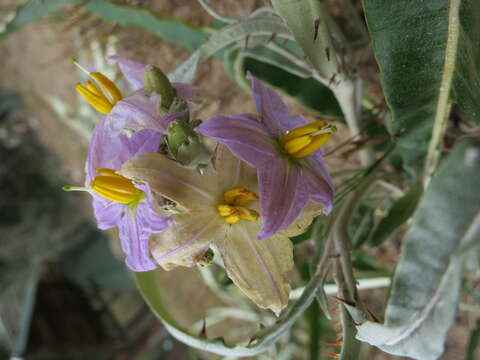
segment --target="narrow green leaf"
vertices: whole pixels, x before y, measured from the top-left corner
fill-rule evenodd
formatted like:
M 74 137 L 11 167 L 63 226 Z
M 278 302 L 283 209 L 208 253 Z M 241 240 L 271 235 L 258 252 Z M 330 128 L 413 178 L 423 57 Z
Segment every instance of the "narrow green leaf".
M 85 8 L 106 20 L 123 25 L 140 27 L 156 35 L 165 40 L 176 44 L 190 50 L 195 50 L 201 46 L 206 37 L 206 33 L 200 29 L 187 25 L 180 21 L 174 19 L 160 18 L 146 10 L 124 5 L 118 5 L 106 0 L 92 0 L 85 5 Z
M 324 315 L 328 320 L 332 320 L 332 316 L 328 306 L 328 300 L 324 287 L 326 279 L 326 275 L 321 279 L 321 283 L 316 294 L 316 299 L 318 304 Z
M 406 194 L 397 200 L 391 208 L 387 216 L 382 219 L 371 237 L 370 244 L 372 246 L 378 246 L 386 240 L 393 232 L 407 221 L 414 213 L 423 191 L 422 186 L 419 184 L 413 186 Z
M 432 134 L 432 129 L 435 128 L 434 139 L 431 152 L 438 152 L 450 109 L 450 92 L 453 83 L 453 92 L 464 107 L 472 113 L 478 113 L 479 74 L 478 57 L 479 53 L 478 36 L 472 25 L 478 26 L 478 15 L 480 11 L 480 2 L 473 0 L 440 0 L 432 1 L 400 0 L 393 2 L 381 0 L 364 0 L 364 10 L 375 53 L 381 72 L 381 79 L 386 99 L 392 113 L 391 119 L 387 122 L 390 132 L 399 138 L 399 145 L 406 163 L 419 165 L 427 151 L 427 146 Z M 460 5 L 460 20 L 457 13 Z M 433 168 L 437 159 L 432 159 Z
M 272 65 L 280 69 L 297 76 L 301 78 L 310 78 L 310 73 L 288 60 L 284 57 L 277 53 L 263 46 L 259 46 L 254 48 L 248 48 L 241 50 L 241 55 Z
M 0 32 L 0 40 L 2 40 L 12 33 L 20 29 L 24 26 L 36 21 L 53 12 L 69 4 L 80 3 L 81 0 L 31 0 L 25 2 L 17 7 L 14 15 L 11 20 L 6 23 L 4 28 Z
M 457 144 L 452 152 L 439 169 L 422 199 L 414 217 L 412 227 L 406 236 L 400 261 L 397 267 L 385 317 L 385 326 L 368 321 L 358 327 L 358 338 L 391 354 L 425 360 L 435 360 L 442 354 L 446 332 L 454 320 L 460 285 L 462 264 L 465 256 L 457 251 L 467 244 L 480 241 L 480 192 L 477 191 L 480 180 L 480 141 L 469 140 Z
M 135 273 L 135 280 L 140 291 L 145 300 L 155 314 L 162 322 L 172 336 L 190 346 L 202 350 L 225 356 L 234 356 L 238 357 L 253 356 L 264 352 L 278 340 L 302 315 L 314 300 L 324 274 L 324 269 L 319 267 L 305 288 L 301 296 L 280 318 L 275 324 L 255 335 L 257 341 L 255 345 L 245 346 L 239 346 L 226 344 L 222 339 L 205 340 L 191 334 L 180 327 L 170 316 L 163 303 L 161 295 L 162 291 L 160 283 L 157 280 L 155 274 L 160 270 Z
M 200 61 L 203 62 L 215 53 L 231 44 L 241 40 L 245 40 L 249 36 L 259 36 L 263 35 L 270 36 L 273 34 L 277 34 L 277 36 L 291 38 L 290 30 L 278 19 L 274 18 L 249 18 L 232 24 L 225 27 L 213 34 L 203 45 L 201 51 L 201 57 Z

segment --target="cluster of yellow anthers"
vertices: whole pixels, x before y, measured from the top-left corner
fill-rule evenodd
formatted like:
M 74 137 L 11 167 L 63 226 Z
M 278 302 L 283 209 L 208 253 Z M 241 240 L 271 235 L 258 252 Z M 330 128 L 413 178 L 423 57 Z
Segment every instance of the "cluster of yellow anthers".
M 251 201 L 260 199 L 257 194 L 242 187 L 236 187 L 230 190 L 229 190 L 224 193 L 224 203 L 217 206 L 218 214 L 223 217 L 225 222 L 229 224 L 237 224 L 240 220 L 255 221 L 259 219 L 259 213 L 252 209 L 241 206 Z
M 89 80 L 87 81 L 85 85 L 78 83 L 75 88 L 90 105 L 103 114 L 108 114 L 116 103 L 122 99 L 122 94 L 116 85 L 102 73 L 96 72 L 90 72 L 84 68 L 74 59 L 72 59 L 73 63 L 94 80 L 97 84 Z
M 331 133 L 336 131 L 336 127 L 327 123 L 326 121 L 320 120 L 294 129 L 288 132 L 282 139 L 282 143 L 286 152 L 296 158 L 302 158 L 312 154 L 322 147 L 329 140 Z

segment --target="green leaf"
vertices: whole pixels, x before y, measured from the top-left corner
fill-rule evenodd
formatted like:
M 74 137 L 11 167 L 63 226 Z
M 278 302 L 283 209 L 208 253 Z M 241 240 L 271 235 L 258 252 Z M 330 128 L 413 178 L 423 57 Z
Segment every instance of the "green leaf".
M 301 296 L 279 319 L 275 324 L 253 335 L 257 341 L 255 345 L 239 346 L 227 344 L 221 339 L 217 339 L 207 340 L 193 335 L 180 327 L 169 314 L 163 303 L 161 295 L 163 290 L 160 283 L 156 277 L 156 273 L 164 270 L 158 270 L 146 272 L 139 272 L 134 274 L 137 286 L 148 305 L 155 314 L 162 322 L 172 336 L 191 347 L 221 355 L 237 357 L 254 356 L 265 351 L 277 341 L 279 340 L 282 335 L 290 329 L 293 325 L 302 315 L 314 300 L 319 287 L 322 283 L 322 279 L 324 275 L 324 268 L 318 267 L 315 273 L 305 288 Z
M 394 231 L 405 223 L 413 214 L 421 197 L 423 190 L 422 185 L 418 184 L 412 187 L 406 194 L 397 200 L 391 208 L 387 216 L 384 217 L 380 222 L 371 237 L 370 244 L 372 246 L 378 246 L 386 240 Z
M 478 113 L 479 74 L 478 57 L 479 52 L 478 35 L 473 28 L 473 24 L 480 11 L 480 2 L 473 0 L 440 0 L 432 1 L 400 0 L 393 2 L 381 0 L 364 0 L 364 10 L 376 57 L 380 70 L 385 97 L 393 116 L 387 123 L 391 133 L 399 137 L 399 144 L 404 160 L 411 165 L 424 158 L 427 150 L 427 145 L 432 133 L 433 124 L 436 123 L 437 132 L 436 137 L 440 142 L 449 115 L 450 91 L 455 78 L 453 92 L 472 113 Z M 461 20 L 457 13 L 459 4 Z
M 446 332 L 454 320 L 460 286 L 462 265 L 465 255 L 459 251 L 464 245 L 480 241 L 480 192 L 477 191 L 480 180 L 480 141 L 469 140 L 457 144 L 452 152 L 439 169 L 422 199 L 413 219 L 413 224 L 404 241 L 404 247 L 395 275 L 385 317 L 385 325 L 367 322 L 358 327 L 358 338 L 391 354 L 425 360 L 436 360 L 442 353 Z
M 286 22 L 289 28 L 307 56 L 323 78 L 328 79 L 334 74 L 338 72 L 338 64 L 335 52 L 331 42 L 331 25 L 326 14 L 318 0 L 272 0 L 272 4 L 275 9 Z
M 280 19 L 272 18 L 249 18 L 232 24 L 225 27 L 215 33 L 202 45 L 201 52 L 201 62 L 205 61 L 211 56 L 220 50 L 240 40 L 245 40 L 249 36 L 256 36 L 277 34 L 277 36 L 291 38 L 290 30 L 282 23 Z
M 146 10 L 124 5 L 118 5 L 105 0 L 92 0 L 85 5 L 85 8 L 99 16 L 105 20 L 127 26 L 134 26 L 139 27 L 156 35 L 165 40 L 176 44 L 190 50 L 195 50 L 201 46 L 206 37 L 206 33 L 200 29 L 187 25 L 180 21 L 174 19 L 160 18 Z
M 18 6 L 15 11 L 15 14 L 9 22 L 7 22 L 4 28 L 0 33 L 0 40 L 2 40 L 12 33 L 22 28 L 22 27 L 40 19 L 49 14 L 69 4 L 78 3 L 82 0 L 33 0 L 29 1 L 25 1 L 25 3 Z

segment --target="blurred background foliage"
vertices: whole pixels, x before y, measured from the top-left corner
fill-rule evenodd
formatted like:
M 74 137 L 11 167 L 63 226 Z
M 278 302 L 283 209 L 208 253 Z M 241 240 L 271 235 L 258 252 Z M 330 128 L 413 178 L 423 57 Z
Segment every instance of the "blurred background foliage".
M 362 7 L 355 1 L 324 1 L 326 7 L 347 38 L 351 53 L 346 66 L 364 80 L 361 134 L 349 134 L 340 107 L 329 87 L 312 78 L 306 70 L 281 53 L 287 51 L 303 60 L 303 51 L 294 41 L 272 35 L 250 36 L 230 24 L 232 19 L 244 17 L 267 3 L 260 0 L 210 2 L 226 19 L 213 19 L 196 1 L 128 0 L 117 1 L 99 0 L 5 0 L 0 6 L 0 182 L 2 190 L 0 205 L 0 358 L 12 356 L 29 359 L 220 359 L 215 355 L 190 349 L 173 339 L 144 303 L 123 263 L 115 234 L 98 232 L 93 221 L 88 197 L 83 194 L 66 195 L 59 191 L 64 183 L 83 183 L 83 163 L 89 135 L 99 116 L 78 99 L 73 89 L 80 76 L 68 60 L 76 57 L 114 78 L 119 78 L 117 70 L 104 57 L 116 53 L 159 66 L 166 71 L 173 70 L 210 39 L 204 53 L 222 47 L 214 55 L 215 59 L 199 65 L 195 83 L 200 86 L 203 102 L 199 117 L 205 119 L 216 113 L 254 112 L 245 77 L 247 70 L 283 92 L 293 110 L 314 118 L 323 118 L 335 122 L 340 130 L 325 150 L 327 162 L 333 173 L 339 195 L 346 193 L 365 172 L 357 160 L 358 150 L 371 149 L 377 158 L 389 151 L 372 186 L 350 212 L 346 230 L 352 240 L 353 264 L 356 278 L 388 280 L 372 289 L 361 292 L 365 308 L 381 320 L 388 296 L 388 286 L 400 253 L 402 240 L 423 193 L 417 170 L 425 139 L 414 137 L 421 124 L 405 119 L 408 133 L 400 147 L 392 147 L 400 130 L 390 127 L 392 116 L 403 116 L 401 104 L 390 112 L 380 85 L 382 79 L 389 101 L 398 89 L 380 75 L 373 49 L 378 59 L 384 49 L 375 25 L 374 1 L 366 1 L 371 35 L 376 42 L 372 49 Z M 161 298 L 171 317 L 182 327 L 202 338 L 213 339 L 222 335 L 230 343 L 255 343 L 252 333 L 277 321 L 271 314 L 255 309 L 241 297 L 220 268 L 213 267 L 196 271 L 185 269 L 155 273 L 155 281 L 163 290 Z M 335 299 L 320 292 L 305 314 L 278 343 L 256 359 L 325 359 L 338 352 L 335 339 L 341 329 Z M 478 257 L 470 257 L 468 275 L 463 278 L 459 313 L 447 339 L 447 349 L 442 359 L 474 359 L 479 344 L 480 332 L 477 319 L 480 310 Z M 297 270 L 291 277 L 296 287 L 304 286 L 313 275 L 323 234 L 330 225 L 318 219 L 307 233 L 294 238 Z M 457 140 L 477 134 L 473 100 L 452 109 L 443 151 L 449 153 Z M 399 359 L 363 344 L 359 352 L 359 359 Z M 229 37 L 214 36 L 230 26 L 234 29 Z M 414 106 L 418 94 L 408 93 Z M 465 91 L 460 82 L 456 92 Z M 393 66 L 379 61 L 380 66 Z

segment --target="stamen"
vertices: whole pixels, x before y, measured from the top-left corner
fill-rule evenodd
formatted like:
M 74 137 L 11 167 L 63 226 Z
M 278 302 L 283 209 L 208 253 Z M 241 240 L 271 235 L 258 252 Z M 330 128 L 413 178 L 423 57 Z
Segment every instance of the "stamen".
M 114 83 L 104 75 L 101 73 L 97 72 L 93 72 L 89 74 L 107 93 L 111 98 L 113 105 L 122 99 L 122 95 L 120 91 Z
M 111 110 L 113 106 L 108 100 L 103 93 L 100 95 L 98 95 L 92 91 L 78 83 L 75 88 L 80 95 L 93 107 L 98 111 L 104 114 L 108 114 Z
M 253 221 L 258 220 L 260 214 L 255 210 L 242 206 L 238 206 L 244 204 L 252 200 L 258 200 L 258 196 L 253 192 L 241 187 L 236 187 L 224 193 L 224 199 L 227 204 L 219 204 L 217 207 L 218 214 L 222 217 L 227 224 L 237 224 L 240 220 Z
M 236 187 L 229 190 L 224 193 L 224 199 L 226 203 L 239 205 L 243 205 L 250 201 L 259 199 L 257 194 L 244 188 L 240 187 Z
M 117 175 L 113 169 L 101 168 L 96 171 L 101 175 L 95 177 L 90 184 L 90 189 L 92 190 L 101 196 L 115 202 L 127 204 L 137 201 L 143 196 L 143 192 L 139 189 L 136 188 L 131 180 L 118 174 Z
M 303 135 L 310 134 L 314 132 L 327 126 L 329 126 L 327 122 L 323 120 L 319 120 L 308 124 L 303 126 L 301 126 L 290 131 L 289 131 L 286 136 L 285 134 L 284 141 L 292 140 L 290 139 L 296 138 Z
M 312 154 L 321 148 L 329 140 L 331 133 L 337 130 L 335 126 L 331 125 L 324 121 L 320 120 L 292 130 L 285 135 L 282 140 L 283 146 L 286 152 L 294 157 L 301 158 Z
M 122 94 L 118 88 L 111 80 L 101 73 L 97 72 L 90 72 L 84 68 L 74 59 L 71 61 L 84 72 L 88 74 L 100 87 L 100 88 L 91 81 L 87 81 L 85 86 L 78 84 L 76 85 L 76 89 L 88 103 L 98 111 L 104 114 L 108 114 L 116 103 L 122 99 Z
M 320 135 L 314 136 L 311 143 L 307 146 L 301 150 L 293 154 L 291 154 L 295 157 L 300 158 L 305 157 L 312 154 L 318 150 L 327 143 L 330 137 L 330 134 L 324 134 Z

